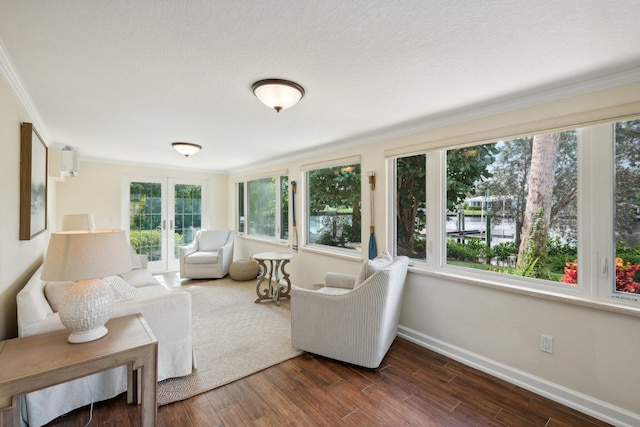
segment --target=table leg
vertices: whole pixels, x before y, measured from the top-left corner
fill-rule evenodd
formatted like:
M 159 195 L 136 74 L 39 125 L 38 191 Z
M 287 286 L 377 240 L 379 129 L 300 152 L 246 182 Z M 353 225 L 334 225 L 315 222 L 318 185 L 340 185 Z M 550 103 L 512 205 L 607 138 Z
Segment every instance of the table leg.
M 153 347 L 153 351 L 148 351 L 144 359 L 144 365 L 137 369 L 142 369 L 142 382 L 141 386 L 142 402 L 141 414 L 142 418 L 142 427 L 155 427 L 157 418 L 157 342 Z
M 280 267 L 283 277 L 282 279 L 287 283 L 286 287 L 284 286 L 280 286 L 279 281 L 278 283 L 279 289 L 280 287 L 279 294 L 282 299 L 283 298 L 289 298 L 289 296 L 291 288 L 291 282 L 289 278 L 290 275 L 285 271 L 285 265 L 290 261 L 288 260 L 283 260 Z

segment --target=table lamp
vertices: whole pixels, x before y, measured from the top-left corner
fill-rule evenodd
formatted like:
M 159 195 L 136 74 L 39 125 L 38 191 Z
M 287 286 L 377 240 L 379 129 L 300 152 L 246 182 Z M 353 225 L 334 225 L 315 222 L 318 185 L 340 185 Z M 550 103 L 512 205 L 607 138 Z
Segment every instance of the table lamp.
M 81 343 L 96 340 L 106 335 L 108 331 L 104 325 L 109 319 L 114 305 L 114 295 L 110 287 L 102 281 L 101 277 L 119 274 L 131 269 L 130 256 L 126 236 L 124 230 L 84 230 L 52 233 L 50 239 L 41 275 L 41 280 L 52 281 L 77 281 L 65 295 L 59 307 L 59 316 L 64 326 L 72 331 L 67 340 L 71 343 Z

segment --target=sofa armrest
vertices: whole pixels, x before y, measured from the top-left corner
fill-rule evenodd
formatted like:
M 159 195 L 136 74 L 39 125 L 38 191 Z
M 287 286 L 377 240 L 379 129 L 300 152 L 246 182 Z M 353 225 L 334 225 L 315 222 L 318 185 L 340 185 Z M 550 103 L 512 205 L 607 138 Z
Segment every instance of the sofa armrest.
M 348 289 L 353 289 L 356 281 L 356 276 L 351 274 L 328 272 L 325 276 L 325 287 L 332 287 Z

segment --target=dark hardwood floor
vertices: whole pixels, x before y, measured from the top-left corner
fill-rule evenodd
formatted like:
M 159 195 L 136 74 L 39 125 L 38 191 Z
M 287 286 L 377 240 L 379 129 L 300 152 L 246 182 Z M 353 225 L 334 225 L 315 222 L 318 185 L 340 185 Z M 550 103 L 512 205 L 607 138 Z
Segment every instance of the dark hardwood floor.
M 159 407 L 157 425 L 161 427 L 192 426 L 196 427 L 231 426 L 516 426 L 575 427 L 609 426 L 600 421 L 407 341 L 397 338 L 378 369 L 367 369 L 308 354 L 302 355 L 227 385 L 196 396 L 187 400 Z M 125 394 L 94 406 L 92 426 L 139 427 L 140 408 L 135 405 L 127 405 Z M 77 410 L 50 423 L 49 427 L 84 426 L 89 419 L 89 406 Z M 167 287 L 180 286 L 180 279 L 174 275 L 157 276 Z

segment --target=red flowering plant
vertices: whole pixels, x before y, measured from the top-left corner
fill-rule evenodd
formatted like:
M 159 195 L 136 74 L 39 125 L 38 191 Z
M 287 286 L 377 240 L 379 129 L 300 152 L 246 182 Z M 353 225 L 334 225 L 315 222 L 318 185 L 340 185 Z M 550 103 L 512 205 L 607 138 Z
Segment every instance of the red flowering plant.
M 623 259 L 617 256 L 616 261 L 616 291 L 621 292 L 640 294 L 640 283 L 634 281 L 634 276 L 637 271 L 640 270 L 640 265 L 636 264 L 632 264 L 629 262 L 625 263 Z M 577 284 L 577 259 L 572 262 L 567 260 L 564 269 L 564 274 L 560 281 L 560 282 L 570 284 Z
M 634 281 L 634 274 L 640 269 L 640 265 L 637 264 L 625 263 L 623 259 L 617 256 L 616 261 L 616 290 L 620 292 L 633 293 L 640 294 L 640 284 Z

